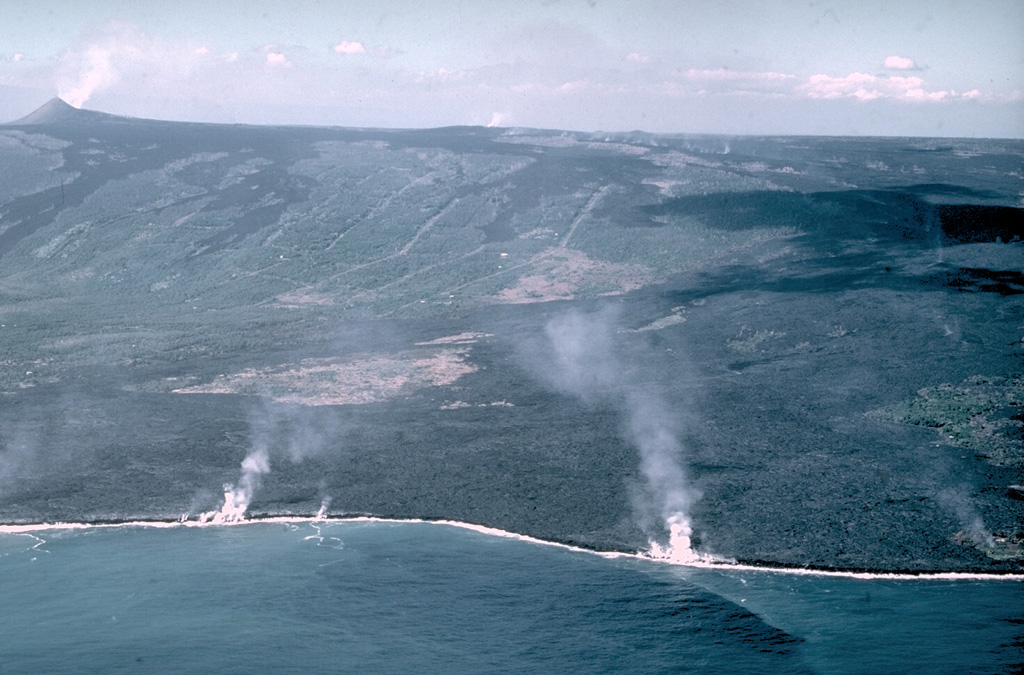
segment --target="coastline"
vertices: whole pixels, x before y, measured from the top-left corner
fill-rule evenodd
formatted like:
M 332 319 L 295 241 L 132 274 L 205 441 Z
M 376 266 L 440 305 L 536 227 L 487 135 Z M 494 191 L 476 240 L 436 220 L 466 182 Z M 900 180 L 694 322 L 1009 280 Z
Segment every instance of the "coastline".
M 632 551 L 601 550 L 559 541 L 552 541 L 488 526 L 447 519 L 398 518 L 360 514 L 335 515 L 259 515 L 230 522 L 212 523 L 184 517 L 176 520 L 142 519 L 111 519 L 83 522 L 68 522 L 0 524 L 0 534 L 24 535 L 33 536 L 38 532 L 124 528 L 144 528 L 159 529 L 225 527 L 274 524 L 297 525 L 324 525 L 362 523 L 439 525 L 472 531 L 483 535 L 512 539 L 532 544 L 559 548 L 569 551 L 594 555 L 608 559 L 626 558 L 695 569 L 729 572 L 753 572 L 789 575 L 878 580 L 1013 581 L 1024 582 L 1024 570 L 1002 569 L 933 570 L 923 569 L 843 568 L 796 564 L 764 560 L 727 559 L 701 553 L 697 559 L 685 561 L 654 557 L 649 552 L 640 550 Z

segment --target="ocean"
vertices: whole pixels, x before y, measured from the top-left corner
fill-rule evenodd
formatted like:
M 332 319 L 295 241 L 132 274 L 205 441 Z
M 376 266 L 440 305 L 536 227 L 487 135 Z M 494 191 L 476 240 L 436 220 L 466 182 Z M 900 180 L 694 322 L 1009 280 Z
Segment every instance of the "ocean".
M 596 553 L 456 523 L 297 520 L 226 525 L 161 525 L 6 527 L 0 535 L 0 673 L 252 673 L 256 672 L 583 673 L 769 672 L 774 673 L 1006 673 L 1024 668 L 1024 585 L 1020 576 L 987 577 L 964 574 L 920 578 L 675 565 L 631 555 Z

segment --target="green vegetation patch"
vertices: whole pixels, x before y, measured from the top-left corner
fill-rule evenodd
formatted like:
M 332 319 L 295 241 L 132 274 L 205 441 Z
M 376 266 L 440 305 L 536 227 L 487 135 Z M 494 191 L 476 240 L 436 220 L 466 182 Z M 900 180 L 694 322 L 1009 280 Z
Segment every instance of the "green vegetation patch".
M 916 397 L 868 412 L 868 416 L 877 419 L 940 429 L 947 443 L 954 446 L 972 450 L 998 466 L 1024 466 L 1024 410 L 1021 405 L 1024 400 L 1024 379 L 974 376 L 957 385 L 947 384 L 919 389 Z

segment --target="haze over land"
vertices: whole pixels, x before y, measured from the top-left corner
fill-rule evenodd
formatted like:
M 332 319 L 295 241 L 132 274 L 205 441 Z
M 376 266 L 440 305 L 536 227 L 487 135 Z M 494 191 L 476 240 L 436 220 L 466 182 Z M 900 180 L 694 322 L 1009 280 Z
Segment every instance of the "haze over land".
M 457 519 L 596 548 L 636 550 L 667 541 L 671 524 L 701 552 L 753 561 L 877 569 L 1019 569 L 1021 556 L 1021 434 L 1022 156 L 1021 141 L 770 138 L 584 133 L 471 127 L 415 131 L 209 125 L 139 120 L 80 110 L 57 100 L 0 131 L 0 521 L 202 517 L 223 507 L 225 485 L 242 491 L 249 514 L 354 514 Z

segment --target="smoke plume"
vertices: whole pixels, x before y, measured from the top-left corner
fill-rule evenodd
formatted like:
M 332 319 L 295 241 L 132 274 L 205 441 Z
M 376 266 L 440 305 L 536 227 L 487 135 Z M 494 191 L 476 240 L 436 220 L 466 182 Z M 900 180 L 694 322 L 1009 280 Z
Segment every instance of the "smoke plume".
M 679 413 L 669 409 L 663 398 L 657 394 L 657 383 L 649 381 L 642 373 L 635 348 L 626 353 L 627 345 L 616 330 L 618 315 L 612 307 L 604 310 L 587 314 L 576 311 L 549 321 L 545 327 L 546 347 L 539 350 L 536 361 L 543 378 L 555 389 L 575 396 L 585 401 L 612 406 L 622 414 L 625 437 L 637 448 L 644 483 L 635 492 L 633 504 L 640 526 L 649 535 L 652 555 L 678 562 L 692 562 L 700 557 L 692 550 L 690 509 L 700 495 L 689 482 L 683 464 L 683 447 L 679 437 Z

